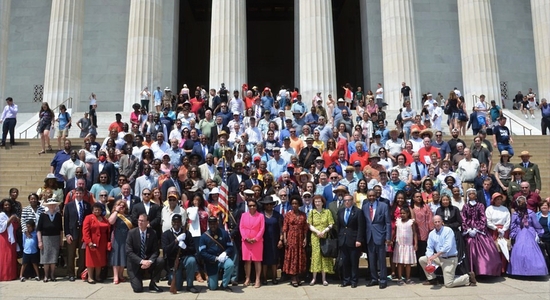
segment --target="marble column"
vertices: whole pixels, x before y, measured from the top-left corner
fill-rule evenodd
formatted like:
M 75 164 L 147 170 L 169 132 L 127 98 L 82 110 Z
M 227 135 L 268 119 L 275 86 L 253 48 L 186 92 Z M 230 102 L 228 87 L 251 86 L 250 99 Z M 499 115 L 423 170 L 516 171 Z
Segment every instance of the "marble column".
M 11 0 L 2 0 L 0 3 L 0 100 L 2 101 L 9 96 L 5 94 L 5 84 L 7 61 L 8 55 L 9 33 L 9 25 L 11 5 Z
M 537 99 L 545 98 L 550 101 L 550 19 L 550 1 L 544 0 L 531 0 L 531 5 L 535 53 L 536 64 L 537 68 L 538 94 Z
M 300 5 L 298 0 L 295 0 L 294 3 L 294 81 L 293 86 L 286 86 L 287 90 L 291 90 L 295 87 L 299 86 L 300 78 L 300 54 L 299 56 L 300 50 L 300 34 L 299 25 L 300 21 L 299 8 Z
M 53 108 L 60 104 L 69 97 L 73 98 L 72 107 L 73 111 L 77 110 L 78 101 L 80 97 L 81 85 L 82 53 L 83 33 L 84 11 L 84 0 L 52 0 L 46 63 L 44 83 L 44 94 L 43 99 Z
M 164 91 L 163 83 L 161 81 L 161 68 L 162 64 L 161 57 L 162 35 L 162 0 L 131 0 L 130 5 L 130 12 L 127 48 L 126 69 L 126 73 L 123 110 L 127 112 L 133 111 L 132 106 L 135 103 L 139 103 L 139 95 L 143 88 L 148 86 L 150 91 L 154 91 L 158 85 Z M 151 97 L 150 107 L 154 107 L 154 99 Z
M 299 47 L 300 63 L 300 93 L 304 102 L 309 104 L 316 92 L 321 92 L 323 99 L 327 99 L 327 94 L 332 94 L 333 98 L 337 99 L 339 95 L 343 96 L 343 89 L 337 90 L 333 25 L 332 10 L 332 0 L 301 0 L 299 3 L 299 27 L 300 31 L 299 38 L 300 43 Z
M 419 78 L 415 37 L 413 9 L 411 0 L 380 0 L 381 12 L 382 44 L 383 54 L 384 101 L 389 104 L 387 110 L 397 110 L 403 105 L 400 99 L 402 82 L 405 82 L 411 89 L 411 104 L 413 108 L 417 110 L 422 107 L 421 100 L 421 90 Z
M 209 80 L 210 87 L 219 88 L 221 83 L 225 83 L 226 88 L 230 91 L 230 98 L 234 89 L 241 91 L 242 84 L 247 83 L 247 57 L 246 0 L 212 0 L 211 33 L 210 65 Z
M 498 72 L 497 56 L 490 0 L 457 0 L 458 8 L 459 32 L 460 38 L 463 85 L 463 95 L 468 109 L 471 109 L 475 103 L 472 95 L 486 94 L 487 103 L 494 99 L 501 106 L 499 70 Z
M 362 49 L 362 55 L 364 83 L 363 83 L 365 87 L 364 90 L 369 90 L 372 84 L 371 82 L 370 65 L 369 46 L 368 18 L 372 17 L 368 15 L 367 5 L 368 7 L 367 0 L 359 0 L 360 8 L 361 33 Z

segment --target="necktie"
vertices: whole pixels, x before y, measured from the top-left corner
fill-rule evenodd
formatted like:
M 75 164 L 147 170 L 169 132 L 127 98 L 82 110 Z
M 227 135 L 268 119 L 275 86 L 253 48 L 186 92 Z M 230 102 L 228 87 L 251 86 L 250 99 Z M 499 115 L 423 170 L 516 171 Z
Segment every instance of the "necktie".
M 285 122 L 282 116 L 281 119 L 281 130 L 284 129 L 285 129 Z
M 416 180 L 421 180 L 420 170 L 418 164 L 418 162 L 415 163 L 416 171 Z
M 524 163 L 524 167 L 527 168 L 528 168 L 528 163 Z
M 347 225 L 348 223 L 350 212 L 350 210 L 351 209 L 347 208 L 345 213 L 344 220 Z
M 205 146 L 203 146 L 204 157 L 206 157 L 206 156 L 208 152 L 207 147 Z
M 371 202 L 369 210 L 370 212 L 370 217 L 371 221 L 372 221 L 374 217 L 374 212 L 373 205 Z
M 176 188 L 178 192 L 178 194 L 182 194 L 181 193 L 180 187 L 176 180 L 172 178 L 172 180 L 174 184 L 174 185 Z
M 83 221 L 83 209 L 84 211 L 83 202 L 81 201 L 78 202 L 79 208 L 79 217 L 78 215 L 79 219 L 79 225 L 82 225 Z
M 146 258 L 145 251 L 145 243 L 146 239 L 145 232 L 142 232 L 141 235 L 141 239 L 140 254 L 142 259 Z
M 310 208 L 308 205 L 306 208 L 306 215 L 309 215 Z
M 338 208 L 341 207 L 342 203 L 342 200 L 339 200 L 338 203 L 337 207 L 338 205 Z
M 258 106 L 256 106 L 255 112 L 256 120 L 259 120 L 261 118 L 260 107 Z

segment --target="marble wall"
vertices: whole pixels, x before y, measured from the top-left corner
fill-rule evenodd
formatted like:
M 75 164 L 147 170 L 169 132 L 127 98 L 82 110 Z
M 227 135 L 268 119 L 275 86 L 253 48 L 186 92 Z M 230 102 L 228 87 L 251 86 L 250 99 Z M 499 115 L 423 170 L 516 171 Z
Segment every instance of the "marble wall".
M 11 2 L 10 20 L 8 42 L 9 40 L 5 82 L 6 88 L 4 95 L 12 97 L 19 107 L 20 112 L 37 112 L 40 108 L 40 104 L 34 103 L 34 85 L 43 85 L 44 81 L 49 26 L 51 7 L 51 1 L 19 0 Z
M 508 84 L 508 99 L 512 99 L 520 89 L 525 95 L 529 88 L 533 88 L 533 91 L 538 92 L 533 32 L 530 1 L 504 0 L 493 1 L 491 3 L 494 30 L 500 81 L 506 81 Z

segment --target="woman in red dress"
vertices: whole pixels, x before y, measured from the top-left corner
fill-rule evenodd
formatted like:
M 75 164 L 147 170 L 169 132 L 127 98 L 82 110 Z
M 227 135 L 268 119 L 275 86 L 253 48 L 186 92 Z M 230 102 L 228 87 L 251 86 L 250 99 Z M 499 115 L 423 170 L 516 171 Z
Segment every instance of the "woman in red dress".
M 16 232 L 19 225 L 19 219 L 16 214 L 12 203 L 10 199 L 3 199 L 0 203 L 0 258 L 0 281 L 9 281 L 17 278 L 17 259 L 16 248 L 17 244 L 16 239 Z
M 327 168 L 332 164 L 338 160 L 338 150 L 336 147 L 336 143 L 334 139 L 330 137 L 327 142 L 327 146 L 326 150 L 322 153 L 322 157 L 324 161 L 324 165 L 326 169 Z
M 86 248 L 86 265 L 88 272 L 88 283 L 95 284 L 95 281 L 101 282 L 103 281 L 99 279 L 101 268 L 107 265 L 107 250 L 108 246 L 110 225 L 107 219 L 102 216 L 102 205 L 99 203 L 95 203 L 92 207 L 92 214 L 86 216 L 83 222 L 83 241 Z
M 298 196 L 290 200 L 292 209 L 285 216 L 283 226 L 283 233 L 284 237 L 283 241 L 286 249 L 282 271 L 291 276 L 291 283 L 293 287 L 298 287 L 299 283 L 298 274 L 306 272 L 306 253 L 305 249 L 306 243 L 306 236 L 309 226 L 307 223 L 307 218 L 305 213 L 299 210 L 300 206 L 302 206 L 302 201 Z

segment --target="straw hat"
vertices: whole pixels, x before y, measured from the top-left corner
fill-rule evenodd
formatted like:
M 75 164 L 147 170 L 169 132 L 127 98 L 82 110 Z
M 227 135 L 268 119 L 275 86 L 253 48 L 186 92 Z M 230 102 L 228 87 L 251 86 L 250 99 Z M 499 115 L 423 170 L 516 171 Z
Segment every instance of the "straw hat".
M 514 175 L 519 174 L 523 176 L 525 173 L 522 168 L 516 167 L 518 168 L 514 168 L 511 173 L 511 175 Z
M 59 203 L 61 202 L 58 202 L 56 198 L 52 197 L 53 198 L 49 198 L 42 202 L 42 206 L 57 205 L 61 204 Z
M 532 157 L 532 155 L 530 155 L 529 151 L 522 151 L 519 156 L 522 157 L 526 156 L 528 157 Z

